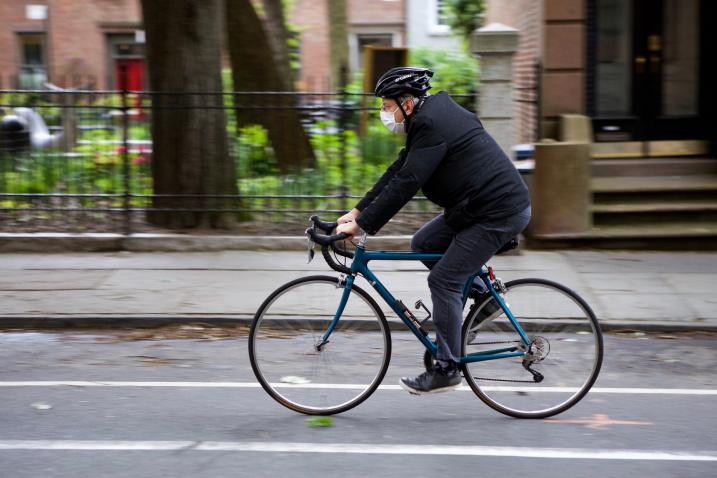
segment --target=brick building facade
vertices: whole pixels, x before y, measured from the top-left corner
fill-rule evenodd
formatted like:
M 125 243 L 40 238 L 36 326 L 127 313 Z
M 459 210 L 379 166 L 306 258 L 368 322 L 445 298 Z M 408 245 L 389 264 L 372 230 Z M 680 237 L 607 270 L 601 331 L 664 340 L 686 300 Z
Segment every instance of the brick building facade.
M 348 0 L 349 63 L 353 72 L 362 67 L 362 50 L 365 45 L 374 45 L 400 47 L 406 46 L 406 35 L 405 0 Z M 325 0 L 297 0 L 290 16 L 290 22 L 300 29 L 300 57 L 301 69 L 299 79 L 299 88 L 305 90 L 314 90 L 331 89 L 329 82 L 329 60 L 328 17 Z
M 97 88 L 120 88 L 139 89 L 146 86 L 140 0 L 2 0 L 0 7 L 0 87 L 41 87 L 45 81 L 64 86 L 93 86 Z M 360 69 L 362 61 L 361 51 L 365 45 L 406 46 L 405 0 L 348 0 L 350 64 L 352 71 Z M 329 88 L 328 20 L 325 0 L 297 0 L 288 20 L 299 28 L 300 36 L 300 89 L 315 90 Z M 123 78 L 127 78 L 127 85 L 122 84 Z
M 145 82 L 141 25 L 141 10 L 138 0 L 3 0 L 0 4 L 0 79 L 3 87 L 39 87 L 46 81 L 62 86 L 93 86 L 97 88 L 121 88 L 123 78 L 130 89 L 141 88 Z
M 637 141 L 693 139 L 715 142 L 715 95 L 709 86 L 717 79 L 714 63 L 709 57 L 709 50 L 717 39 L 707 19 L 716 17 L 717 3 L 707 0 L 657 0 L 649 2 L 638 0 L 487 0 L 486 23 L 499 22 L 520 30 L 520 44 L 515 63 L 517 136 L 519 142 L 559 136 L 559 119 L 562 114 L 581 114 L 591 117 L 596 141 Z M 540 95 L 534 103 L 519 100 L 531 84 L 539 87 Z

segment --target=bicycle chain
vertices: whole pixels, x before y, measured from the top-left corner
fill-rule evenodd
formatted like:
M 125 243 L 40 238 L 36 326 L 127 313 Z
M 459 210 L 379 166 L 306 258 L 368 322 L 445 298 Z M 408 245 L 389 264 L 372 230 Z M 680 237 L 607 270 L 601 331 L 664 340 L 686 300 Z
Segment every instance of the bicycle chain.
M 503 341 L 483 342 L 476 343 L 474 342 L 467 344 L 469 345 L 488 345 L 499 344 L 516 343 L 520 343 L 520 341 L 514 340 L 510 341 Z
M 479 377 L 475 377 L 474 375 L 473 379 L 489 381 L 501 382 L 522 383 L 535 383 L 535 381 L 533 380 L 529 380 L 507 379 L 491 378 Z

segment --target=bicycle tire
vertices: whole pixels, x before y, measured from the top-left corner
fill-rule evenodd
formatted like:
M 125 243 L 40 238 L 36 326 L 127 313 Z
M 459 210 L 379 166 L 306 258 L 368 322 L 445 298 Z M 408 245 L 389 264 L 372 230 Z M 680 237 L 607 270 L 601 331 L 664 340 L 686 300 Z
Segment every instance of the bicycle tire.
M 578 403 L 588 392 L 599 375 L 604 354 L 602 334 L 596 316 L 585 300 L 572 290 L 561 284 L 543 279 L 520 279 L 505 283 L 506 292 L 502 297 L 528 337 L 536 344 L 531 357 L 545 356 L 530 367 L 542 374 L 545 380 L 537 384 L 531 374 L 523 365 L 523 357 L 509 358 L 469 363 L 462 366 L 464 377 L 472 390 L 483 402 L 498 412 L 517 418 L 546 418 L 563 412 Z M 481 315 L 481 311 L 494 299 L 490 298 L 476 306 L 464 323 L 462 331 L 462 354 L 507 346 L 520 343 L 519 337 L 502 309 L 494 317 L 486 319 L 487 313 Z M 552 400 L 561 400 L 554 404 L 546 405 Z M 586 363 L 577 363 L 582 357 Z M 518 382 L 519 386 L 508 384 Z
M 284 284 L 269 295 L 256 312 L 249 334 L 249 357 L 254 374 L 264 390 L 279 403 L 295 411 L 309 415 L 331 415 L 344 412 L 363 402 L 378 388 L 386 373 L 391 357 L 391 336 L 385 316 L 373 298 L 361 288 L 353 284 L 346 309 L 331 336 L 329 343 L 317 350 L 316 346 L 338 306 L 340 295 L 344 289 L 336 276 L 307 276 Z M 300 383 L 285 383 L 282 377 L 305 382 L 303 389 Z M 378 369 L 367 373 L 369 365 Z M 339 380 L 327 383 L 315 380 Z M 305 310 L 301 315 L 291 312 Z M 367 341 L 371 347 L 362 348 Z

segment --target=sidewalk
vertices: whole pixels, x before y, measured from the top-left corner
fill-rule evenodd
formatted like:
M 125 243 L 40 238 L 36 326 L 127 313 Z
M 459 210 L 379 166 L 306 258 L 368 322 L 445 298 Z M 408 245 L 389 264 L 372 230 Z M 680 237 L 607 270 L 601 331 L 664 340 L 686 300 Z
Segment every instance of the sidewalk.
M 0 254 L 0 327 L 101 326 L 137 326 L 181 322 L 248 322 L 265 297 L 280 284 L 307 274 L 322 273 L 333 275 L 319 255 L 307 266 L 305 253 L 276 251 L 268 252 L 227 251 L 223 252 L 152 253 Z M 677 330 L 717 330 L 717 253 L 550 251 L 523 251 L 519 254 L 494 258 L 490 263 L 504 281 L 521 277 L 541 277 L 561 282 L 579 292 L 591 305 L 606 329 Z M 426 284 L 426 272 L 418 262 L 373 263 L 380 277 L 397 298 L 409 304 L 420 298 L 428 303 L 430 297 Z M 358 283 L 365 289 L 371 289 L 362 278 Z

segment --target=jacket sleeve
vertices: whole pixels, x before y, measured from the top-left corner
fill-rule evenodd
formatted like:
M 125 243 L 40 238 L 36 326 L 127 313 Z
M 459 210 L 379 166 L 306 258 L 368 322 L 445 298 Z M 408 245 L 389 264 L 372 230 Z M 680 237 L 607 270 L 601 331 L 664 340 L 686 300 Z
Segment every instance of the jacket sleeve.
M 402 149 L 399 153 L 398 157 L 387 169 L 381 177 L 369 191 L 364 196 L 358 203 L 355 208 L 362 212 L 379 194 L 401 168 L 405 161 L 407 153 L 405 149 Z
M 411 145 L 404 164 L 395 174 L 372 202 L 362 210 L 361 214 L 357 220 L 358 225 L 369 234 L 374 235 L 414 196 L 441 162 L 447 151 L 447 145 L 434 129 L 429 119 L 412 125 L 417 129 L 410 134 L 416 140 Z

